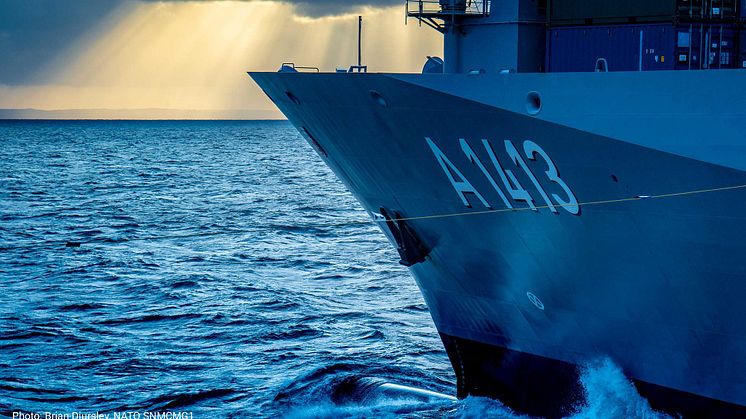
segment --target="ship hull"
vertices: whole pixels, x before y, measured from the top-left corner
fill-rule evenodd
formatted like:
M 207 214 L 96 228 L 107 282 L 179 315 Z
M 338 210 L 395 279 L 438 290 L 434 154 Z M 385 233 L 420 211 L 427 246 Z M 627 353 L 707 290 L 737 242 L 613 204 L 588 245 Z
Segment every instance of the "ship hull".
M 440 334 L 458 380 L 457 396 L 462 397 L 471 396 L 495 398 L 519 412 L 533 416 L 551 418 L 567 417 L 582 409 L 586 402 L 584 389 L 580 382 L 582 366 L 514 350 L 501 346 Z M 641 396 L 645 398 L 656 411 L 668 412 L 673 415 L 696 418 L 731 418 L 744 416 L 744 407 L 632 378 L 632 382 Z
M 519 411 L 547 416 L 567 414 L 583 402 L 577 368 L 604 357 L 615 361 L 656 408 L 699 417 L 737 410 L 746 413 L 746 304 L 746 262 L 743 235 L 746 231 L 746 177 L 746 146 L 736 133 L 746 120 L 742 104 L 745 84 L 732 71 L 716 78 L 693 71 L 666 74 L 570 75 L 419 76 L 328 74 L 251 74 L 371 214 L 382 214 L 396 220 L 379 223 L 393 245 L 417 250 L 402 256 L 418 284 L 455 369 L 461 398 L 469 394 L 495 397 Z M 678 87 L 697 86 L 696 98 L 664 96 Z M 731 88 L 711 95 L 725 80 L 732 79 Z

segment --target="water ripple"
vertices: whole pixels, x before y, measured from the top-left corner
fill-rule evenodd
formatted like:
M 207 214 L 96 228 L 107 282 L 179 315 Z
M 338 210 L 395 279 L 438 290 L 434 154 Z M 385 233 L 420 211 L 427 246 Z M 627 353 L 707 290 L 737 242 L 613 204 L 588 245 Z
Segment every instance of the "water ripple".
M 102 411 L 182 409 L 194 412 L 194 417 L 357 417 L 405 415 L 411 417 L 515 417 L 498 402 L 468 399 L 458 404 L 394 404 L 349 393 L 349 383 L 378 379 L 450 394 L 455 391 L 455 378 L 417 287 L 386 240 L 347 191 L 287 122 L 35 122 L 0 122 L 0 315 L 0 413 L 59 411 Z M 601 390 L 588 393 L 603 406 L 624 404 Z M 627 390 L 620 392 L 634 407 L 619 412 L 646 412 Z M 605 381 L 624 383 L 590 375 L 585 381 L 599 387 Z

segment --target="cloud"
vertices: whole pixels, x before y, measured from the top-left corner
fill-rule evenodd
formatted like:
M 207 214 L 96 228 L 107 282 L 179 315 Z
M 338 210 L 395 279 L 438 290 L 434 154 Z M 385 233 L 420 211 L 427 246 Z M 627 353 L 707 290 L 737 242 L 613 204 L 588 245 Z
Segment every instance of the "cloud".
M 327 15 L 343 14 L 356 11 L 363 7 L 389 7 L 403 4 L 403 0 L 310 0 L 285 0 L 284 2 L 295 5 L 298 14 L 311 17 L 317 17 Z
M 291 61 L 329 71 L 355 63 L 357 58 L 357 18 L 350 14 L 329 18 L 298 18 L 293 4 L 256 1 L 219 3 L 174 1 L 160 2 L 125 2 L 100 20 L 92 23 L 90 28 L 44 67 L 50 69 L 40 81 L 3 86 L 0 81 L 0 108 L 75 109 L 238 109 L 271 110 L 275 108 L 245 71 L 276 71 L 281 62 Z M 373 72 L 419 72 L 426 55 L 441 55 L 443 42 L 437 32 L 401 23 L 402 8 L 366 8 L 365 34 L 363 41 L 363 61 Z
M 86 36 L 95 36 L 94 29 L 121 8 L 139 3 L 131 0 L 0 0 L 0 85 L 17 85 L 42 83 L 48 74 L 40 73 L 57 57 L 66 53 L 67 49 Z M 299 16 L 314 17 L 345 14 L 357 11 L 364 7 L 385 7 L 401 5 L 404 0 L 274 0 L 278 2 L 294 5 L 294 14 Z M 216 1 L 218 0 L 142 0 L 138 2 L 159 2 Z M 258 0 L 239 0 L 249 2 Z
M 115 9 L 119 2 L 114 0 L 80 0 L 68 1 L 46 0 L 0 0 L 0 75 L 0 84 L 21 84 L 34 78 L 38 70 L 68 46 L 73 41 L 86 33 L 89 29 Z
M 364 7 L 387 7 L 403 5 L 404 0 L 274 0 L 274 1 L 293 5 L 297 15 L 309 17 L 316 17 L 345 14 L 359 10 Z M 157 2 L 178 1 L 221 1 L 219 0 L 142 0 L 145 1 Z M 268 1 L 266 0 L 237 0 L 240 1 Z

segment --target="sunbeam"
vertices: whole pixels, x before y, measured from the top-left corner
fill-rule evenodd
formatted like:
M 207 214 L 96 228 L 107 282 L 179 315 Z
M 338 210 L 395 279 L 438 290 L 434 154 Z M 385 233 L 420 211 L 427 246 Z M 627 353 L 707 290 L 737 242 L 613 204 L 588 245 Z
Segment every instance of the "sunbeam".
M 126 3 L 74 45 L 62 52 L 58 58 L 40 71 L 49 84 L 38 86 L 0 87 L 0 107 L 51 109 L 136 109 L 235 110 L 268 111 L 276 109 L 244 74 L 248 70 L 275 71 L 284 60 L 332 71 L 339 66 L 345 67 L 357 61 L 357 15 L 311 18 L 295 16 L 293 5 L 274 2 L 217 1 L 213 2 L 150 2 Z M 401 7 L 384 9 L 366 8 L 360 11 L 365 17 L 363 50 L 365 63 L 374 71 L 410 72 L 419 71 L 426 55 L 439 55 L 442 50 L 437 34 L 411 25 L 405 27 Z

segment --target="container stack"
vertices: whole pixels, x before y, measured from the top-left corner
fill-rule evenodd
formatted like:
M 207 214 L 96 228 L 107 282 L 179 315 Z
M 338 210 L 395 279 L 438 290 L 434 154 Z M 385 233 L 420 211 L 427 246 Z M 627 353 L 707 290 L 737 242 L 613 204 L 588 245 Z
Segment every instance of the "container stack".
M 546 69 L 551 72 L 614 71 L 637 71 L 746 68 L 746 29 L 742 30 L 746 25 L 746 0 L 628 0 L 606 1 L 571 0 L 550 0 L 548 17 L 547 58 Z
M 740 58 L 737 65 L 741 68 L 746 68 L 746 0 L 740 0 L 740 4 L 738 6 L 738 12 L 739 20 L 738 18 L 739 30 L 739 42 Z

